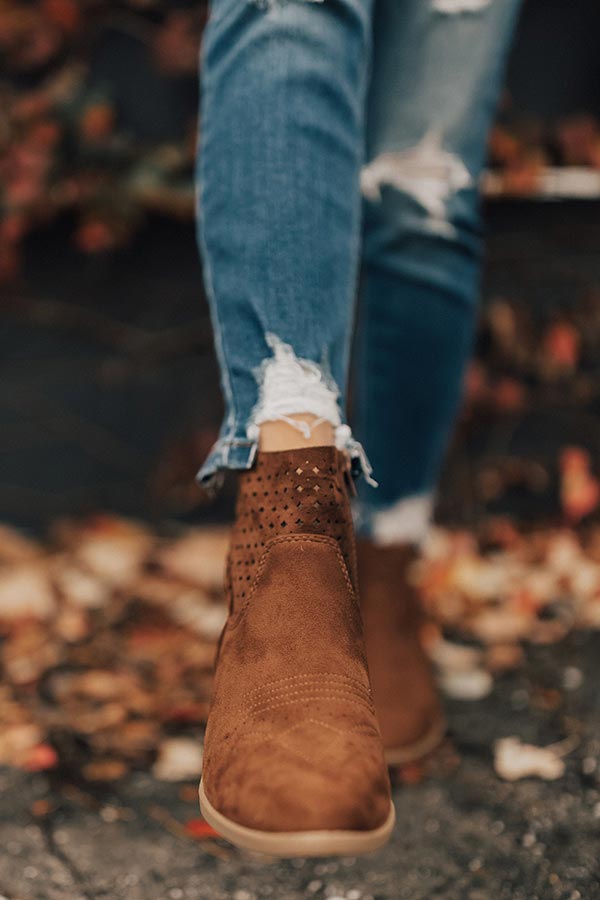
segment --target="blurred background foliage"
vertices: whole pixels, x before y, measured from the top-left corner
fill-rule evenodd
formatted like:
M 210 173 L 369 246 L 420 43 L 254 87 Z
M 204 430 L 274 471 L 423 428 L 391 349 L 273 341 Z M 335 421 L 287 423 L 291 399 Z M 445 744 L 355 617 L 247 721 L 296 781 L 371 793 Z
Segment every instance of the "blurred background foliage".
M 196 128 L 198 50 L 209 4 L 204 0 L 1 0 L 0 5 L 0 210 L 2 251 L 0 277 L 6 281 L 18 276 L 22 263 L 22 240 L 29 231 L 70 210 L 76 212 L 73 240 L 81 252 L 99 253 L 124 245 L 143 221 L 148 210 L 189 218 L 193 213 L 193 175 Z M 497 190 L 517 194 L 536 193 L 541 169 L 552 164 L 600 168 L 600 138 L 598 85 L 599 65 L 593 38 L 600 18 L 593 2 L 582 0 L 567 5 L 563 0 L 530 0 L 525 9 L 502 111 L 503 122 L 492 132 L 491 163 L 508 171 Z
M 130 0 L 123 2 L 56 0 L 17 2 L 0 2 L 0 48 L 3 61 L 0 122 L 0 169 L 2 176 L 2 234 L 3 250 L 0 276 L 8 281 L 20 272 L 22 239 L 28 231 L 69 210 L 77 211 L 73 240 L 82 252 L 96 253 L 123 245 L 139 224 L 143 210 L 153 208 L 176 216 L 193 214 L 193 165 L 196 130 L 198 44 L 207 9 L 203 3 Z

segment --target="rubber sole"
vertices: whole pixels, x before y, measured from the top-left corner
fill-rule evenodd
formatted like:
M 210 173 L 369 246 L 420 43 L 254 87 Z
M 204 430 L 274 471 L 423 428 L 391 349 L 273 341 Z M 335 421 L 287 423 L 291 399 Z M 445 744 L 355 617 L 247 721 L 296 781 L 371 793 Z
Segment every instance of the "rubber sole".
M 223 837 L 239 848 L 278 857 L 356 856 L 372 852 L 383 846 L 390 838 L 395 822 L 395 811 L 391 803 L 389 816 L 383 825 L 371 831 L 346 831 L 328 830 L 297 832 L 267 832 L 253 829 L 240 825 L 224 816 L 213 807 L 207 798 L 201 781 L 199 788 L 200 807 L 204 819 Z
M 447 723 L 445 719 L 441 719 L 434 723 L 430 730 L 420 739 L 412 744 L 402 747 L 385 749 L 385 759 L 388 766 L 400 766 L 418 761 L 433 751 L 442 743 L 447 731 Z

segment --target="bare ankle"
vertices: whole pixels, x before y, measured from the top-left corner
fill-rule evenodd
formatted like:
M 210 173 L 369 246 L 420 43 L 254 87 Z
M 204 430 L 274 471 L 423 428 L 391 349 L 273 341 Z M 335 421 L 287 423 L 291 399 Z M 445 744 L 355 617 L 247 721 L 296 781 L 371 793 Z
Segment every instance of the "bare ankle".
M 319 446 L 332 446 L 335 442 L 334 426 L 330 423 L 311 414 L 297 414 L 292 416 L 287 416 L 285 420 L 268 421 L 261 424 L 259 438 L 259 449 L 263 452 L 273 452 Z

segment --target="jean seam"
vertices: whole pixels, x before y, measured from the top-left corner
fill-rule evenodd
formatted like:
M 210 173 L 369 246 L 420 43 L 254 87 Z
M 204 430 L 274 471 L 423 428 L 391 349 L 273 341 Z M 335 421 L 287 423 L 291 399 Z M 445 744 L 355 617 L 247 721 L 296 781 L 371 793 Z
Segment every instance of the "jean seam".
M 207 181 L 205 169 L 206 151 L 204 143 L 206 112 L 207 102 L 202 102 L 202 110 L 200 132 L 202 143 L 202 150 L 200 160 L 199 222 L 198 235 L 207 295 L 215 340 L 215 347 L 222 375 L 222 380 L 227 409 L 227 413 L 225 442 L 231 442 L 236 432 L 237 418 L 237 406 L 232 385 L 232 379 L 224 344 L 224 329 L 222 319 L 216 298 L 213 275 L 204 230 L 204 217 L 202 212 L 206 206 L 205 201 L 205 192 Z M 227 464 L 228 449 L 223 463 Z

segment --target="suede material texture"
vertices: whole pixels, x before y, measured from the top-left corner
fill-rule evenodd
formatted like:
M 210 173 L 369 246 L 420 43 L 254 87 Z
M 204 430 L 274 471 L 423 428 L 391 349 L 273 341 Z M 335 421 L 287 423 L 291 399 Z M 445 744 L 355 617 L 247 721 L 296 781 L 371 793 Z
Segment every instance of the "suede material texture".
M 378 547 L 367 541 L 360 541 L 358 545 L 358 564 L 362 613 L 372 689 L 385 749 L 392 750 L 407 747 L 425 737 L 436 724 L 444 720 L 431 664 L 423 648 L 420 637 L 423 620 L 423 613 L 417 591 L 410 583 L 410 568 L 416 558 L 416 551 L 410 546 L 390 546 Z
M 242 475 L 229 566 L 230 613 L 220 644 L 213 697 L 205 739 L 203 783 L 208 800 L 219 812 L 239 824 L 262 831 L 372 830 L 386 822 L 391 804 L 389 780 L 368 677 L 361 616 L 353 580 L 355 576 L 354 545 L 346 485 L 346 458 L 333 448 L 312 448 L 300 451 L 259 454 L 255 469 Z

